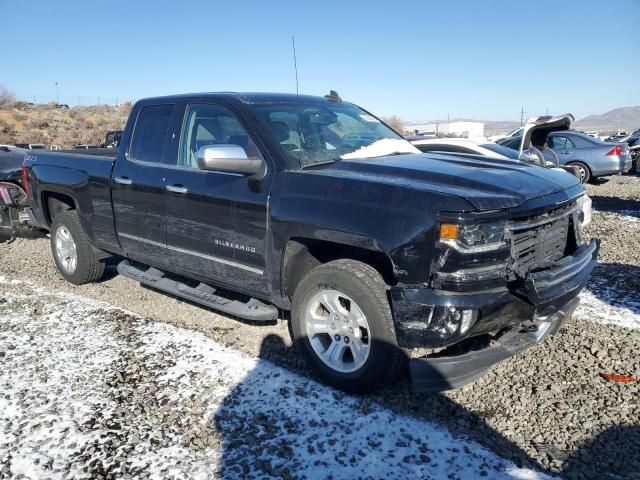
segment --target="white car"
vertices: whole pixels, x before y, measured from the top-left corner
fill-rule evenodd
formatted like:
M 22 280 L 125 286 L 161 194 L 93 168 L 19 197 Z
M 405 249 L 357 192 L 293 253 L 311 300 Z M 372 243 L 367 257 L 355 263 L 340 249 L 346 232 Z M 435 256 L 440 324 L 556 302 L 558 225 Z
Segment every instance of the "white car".
M 501 134 L 490 136 L 487 140 L 491 142 L 497 142 L 504 139 L 511 138 L 519 136 L 521 136 L 523 131 L 524 127 L 520 127 L 506 134 Z
M 468 139 L 458 138 L 436 138 L 434 139 L 423 139 L 411 140 L 411 143 L 422 152 L 454 153 L 463 154 L 473 154 L 496 158 L 512 160 L 518 160 L 520 156 L 519 151 L 493 143 L 482 142 Z

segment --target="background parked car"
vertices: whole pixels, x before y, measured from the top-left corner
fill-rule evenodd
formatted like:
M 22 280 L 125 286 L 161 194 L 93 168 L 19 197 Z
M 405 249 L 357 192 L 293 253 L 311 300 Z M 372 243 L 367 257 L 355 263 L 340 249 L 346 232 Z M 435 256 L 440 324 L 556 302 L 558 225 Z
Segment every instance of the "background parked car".
M 431 139 L 418 139 L 410 140 L 411 143 L 423 152 L 459 153 L 481 155 L 490 157 L 514 160 L 518 160 L 520 155 L 519 151 L 494 143 L 481 142 L 468 139 L 452 138 L 435 138 Z
M 413 145 L 423 152 L 432 152 L 456 154 L 466 154 L 481 155 L 487 157 L 515 161 L 524 160 L 539 164 L 538 158 L 534 155 L 527 152 L 520 153 L 520 140 L 516 148 L 510 148 L 499 144 L 476 141 L 468 139 L 452 138 L 436 138 L 427 140 L 422 139 L 410 140 Z M 580 171 L 576 168 L 572 166 L 561 165 L 559 167 L 580 179 Z M 545 157 L 547 167 L 553 167 L 559 165 L 556 160 L 551 161 Z
M 100 145 L 101 148 L 118 148 L 122 138 L 123 130 L 116 130 L 114 131 L 109 131 L 106 133 L 104 141 Z
M 23 143 L 19 144 L 14 145 L 19 148 L 30 150 L 48 150 L 48 149 L 47 145 L 43 144 L 33 143 Z
M 78 150 L 95 149 L 100 148 L 99 145 L 85 144 L 78 144 L 73 147 L 74 150 Z
M 616 133 L 605 138 L 604 141 L 609 142 L 617 142 L 619 141 L 623 138 L 628 136 L 630 132 L 624 131 L 618 131 Z
M 638 129 L 626 136 L 619 139 L 618 142 L 621 143 L 626 143 L 629 147 L 631 153 L 632 161 L 632 171 L 640 171 L 640 129 Z
M 22 183 L 22 173 L 21 169 L 25 154 L 29 152 L 25 150 L 14 146 L 2 145 L 0 148 L 0 182 L 7 181 L 21 185 Z
M 547 144 L 558 156 L 561 165 L 571 165 L 578 168 L 583 182 L 599 177 L 627 172 L 631 169 L 632 162 L 628 144 L 603 142 L 585 134 L 573 131 L 551 132 L 547 140 Z M 518 149 L 521 141 L 520 137 L 500 141 L 501 145 L 511 148 Z M 551 161 L 555 161 L 546 151 L 544 157 Z
M 27 198 L 22 187 L 22 166 L 25 154 L 27 154 L 28 150 L 6 145 L 0 146 L 0 239 L 8 228 L 10 229 L 27 218 L 22 209 L 25 205 Z
M 515 137 L 522 136 L 523 130 L 524 127 L 520 127 L 506 134 L 501 134 L 495 135 L 488 137 L 488 141 L 493 142 L 498 142 L 498 141 L 506 139 Z

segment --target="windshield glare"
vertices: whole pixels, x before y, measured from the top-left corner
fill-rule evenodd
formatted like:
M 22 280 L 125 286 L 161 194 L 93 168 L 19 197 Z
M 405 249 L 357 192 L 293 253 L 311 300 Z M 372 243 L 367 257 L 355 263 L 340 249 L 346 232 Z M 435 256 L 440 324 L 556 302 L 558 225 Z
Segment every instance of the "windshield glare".
M 367 158 L 398 153 L 419 153 L 409 142 L 366 112 L 352 104 L 342 103 L 301 102 L 294 104 L 260 105 L 253 108 L 256 116 L 285 156 L 297 163 L 302 167 L 339 160 L 343 158 Z M 376 143 L 383 148 L 369 149 L 364 148 Z

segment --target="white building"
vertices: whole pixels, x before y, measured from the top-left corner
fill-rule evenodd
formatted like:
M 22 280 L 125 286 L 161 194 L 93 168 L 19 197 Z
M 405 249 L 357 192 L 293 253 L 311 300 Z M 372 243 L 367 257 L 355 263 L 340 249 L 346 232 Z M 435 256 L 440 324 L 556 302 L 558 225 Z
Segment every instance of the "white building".
M 467 138 L 484 138 L 484 123 L 464 121 L 453 121 L 455 122 L 443 123 L 411 124 L 405 124 L 404 129 L 405 133 L 410 135 L 421 134 L 425 134 L 462 137 Z

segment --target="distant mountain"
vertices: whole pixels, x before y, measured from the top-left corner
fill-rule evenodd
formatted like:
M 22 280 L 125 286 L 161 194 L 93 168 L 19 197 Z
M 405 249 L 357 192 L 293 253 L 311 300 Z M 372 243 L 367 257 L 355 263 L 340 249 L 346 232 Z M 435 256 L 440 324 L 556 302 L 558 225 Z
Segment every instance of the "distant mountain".
M 572 127 L 581 130 L 607 132 L 612 132 L 619 129 L 624 130 L 634 130 L 640 128 L 640 106 L 618 108 L 599 115 L 590 115 L 573 123 Z M 460 121 L 481 122 L 485 124 L 485 134 L 487 136 L 509 132 L 521 126 L 519 121 L 487 121 L 459 118 L 450 121 Z M 435 120 L 428 122 L 420 122 L 423 123 L 447 123 L 447 120 Z
M 592 130 L 605 131 L 622 129 L 623 130 L 634 130 L 640 128 L 640 105 L 633 107 L 624 107 L 615 109 L 599 115 L 591 115 L 579 120 L 574 123 L 573 127 L 585 130 Z

